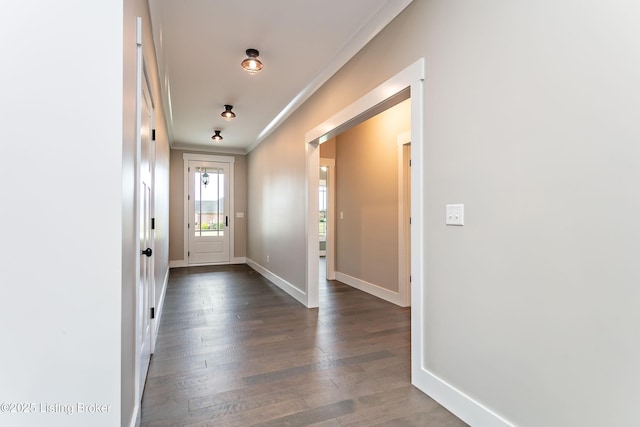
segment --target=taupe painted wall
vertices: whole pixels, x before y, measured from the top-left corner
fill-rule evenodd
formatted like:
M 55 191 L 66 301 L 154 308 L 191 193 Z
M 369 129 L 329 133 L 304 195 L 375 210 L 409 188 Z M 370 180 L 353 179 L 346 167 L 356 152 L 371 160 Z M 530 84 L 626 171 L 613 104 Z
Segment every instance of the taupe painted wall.
M 181 261 L 184 257 L 184 201 L 186 196 L 184 192 L 184 153 L 210 155 L 231 156 L 235 158 L 234 167 L 234 185 L 235 189 L 234 196 L 235 211 L 234 216 L 234 253 L 230 256 L 239 258 L 246 257 L 247 227 L 247 160 L 245 155 L 221 154 L 209 152 L 188 151 L 171 149 L 170 172 L 170 243 L 169 260 L 174 261 Z M 245 212 L 245 218 L 235 218 L 235 212 Z
M 640 216 L 640 143 L 640 81 L 639 30 L 640 6 L 625 0 L 579 3 L 567 0 L 509 1 L 416 0 L 249 156 L 249 257 L 305 291 L 305 133 L 420 58 L 426 58 L 424 159 L 412 159 L 423 167 L 426 210 L 420 218 L 426 238 L 425 283 L 424 364 L 433 374 L 518 426 L 570 426 L 639 425 L 637 406 L 640 396 L 640 294 L 638 261 L 640 228 L 633 219 Z M 446 203 L 465 203 L 465 227 L 444 225 Z M 274 230 L 273 223 L 287 224 Z
M 336 137 L 336 271 L 356 278 L 395 292 L 399 292 L 398 277 L 398 147 L 397 138 L 399 134 L 410 129 L 410 100 L 406 100 L 347 131 Z
M 307 248 L 305 222 L 306 211 L 305 192 L 306 185 L 305 170 L 305 152 L 304 133 L 307 129 L 303 122 L 299 123 L 294 119 L 305 113 L 306 109 L 304 105 L 287 122 L 295 125 L 280 127 L 265 141 L 248 154 L 248 239 L 247 258 L 263 266 L 295 287 L 303 291 L 307 288 L 305 282 L 306 262 L 304 256 Z

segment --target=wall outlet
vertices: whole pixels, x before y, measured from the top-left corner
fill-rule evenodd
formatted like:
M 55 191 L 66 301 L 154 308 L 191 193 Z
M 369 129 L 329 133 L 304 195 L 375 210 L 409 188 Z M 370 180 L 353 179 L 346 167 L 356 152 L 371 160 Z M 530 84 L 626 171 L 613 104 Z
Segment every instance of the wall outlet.
M 446 204 L 446 225 L 451 225 L 464 226 L 464 204 Z

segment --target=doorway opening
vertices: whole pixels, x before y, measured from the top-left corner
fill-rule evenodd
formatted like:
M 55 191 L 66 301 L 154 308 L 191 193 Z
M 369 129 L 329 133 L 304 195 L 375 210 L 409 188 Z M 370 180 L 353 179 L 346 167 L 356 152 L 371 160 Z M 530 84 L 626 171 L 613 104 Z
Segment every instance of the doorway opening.
M 411 225 L 410 230 L 411 287 L 410 298 L 412 308 L 411 312 L 412 382 L 424 391 L 424 362 L 425 358 L 424 339 L 424 267 L 425 237 L 423 232 L 424 206 L 424 96 L 425 60 L 423 57 L 324 122 L 307 132 L 305 136 L 307 181 L 307 248 L 306 307 L 318 307 L 319 277 L 318 196 L 319 187 L 320 144 L 358 123 L 397 103 L 397 98 L 409 94 L 411 107 L 410 153 L 412 161 L 410 172 L 411 187 L 410 196 Z
M 409 251 L 404 248 L 411 241 L 408 233 L 409 209 L 403 205 L 411 199 L 404 194 L 404 186 L 409 183 L 409 171 L 403 160 L 406 155 L 398 141 L 398 135 L 410 135 L 410 98 L 407 90 L 404 97 L 394 97 L 396 104 L 346 130 L 320 145 L 321 166 L 319 183 L 320 255 L 325 255 L 327 271 L 322 273 L 345 284 L 402 307 L 409 306 Z M 338 179 L 328 179 L 329 161 L 333 162 Z M 329 218 L 329 208 L 335 208 L 336 218 Z M 332 203 L 327 203 L 328 195 L 332 196 Z M 330 246 L 336 250 L 325 250 Z M 332 187 L 329 193 L 327 183 Z

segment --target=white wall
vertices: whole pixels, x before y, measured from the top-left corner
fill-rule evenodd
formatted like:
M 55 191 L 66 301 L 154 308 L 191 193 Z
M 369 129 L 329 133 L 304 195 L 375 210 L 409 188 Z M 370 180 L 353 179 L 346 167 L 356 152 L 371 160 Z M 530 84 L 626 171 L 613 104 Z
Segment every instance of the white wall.
M 322 88 L 275 133 L 249 155 L 249 257 L 264 259 L 267 250 L 279 261 L 278 273 L 305 288 L 301 267 L 305 262 L 297 236 L 279 233 L 276 247 L 263 219 L 274 219 L 280 208 L 266 205 L 262 197 L 277 190 L 279 206 L 288 206 L 286 221 L 294 226 L 303 222 L 304 202 L 296 186 L 277 179 L 303 180 L 304 133 L 422 57 L 426 58 L 424 159 L 415 159 L 424 169 L 426 211 L 421 219 L 427 243 L 424 259 L 425 319 L 423 323 L 425 371 L 445 381 L 461 400 L 450 408 L 462 416 L 470 405 L 495 414 L 517 426 L 617 426 L 640 425 L 637 403 L 640 399 L 640 295 L 638 262 L 640 229 L 632 219 L 640 215 L 640 167 L 640 119 L 640 25 L 640 4 L 632 1 L 585 2 L 541 0 L 537 2 L 437 0 L 415 0 L 402 14 Z M 444 208 L 446 203 L 465 203 L 465 227 L 444 226 Z
M 0 111 L 2 118 L 2 132 L 0 196 L 1 274 L 0 322 L 3 342 L 0 357 L 0 403 L 34 403 L 36 413 L 0 413 L 0 424 L 15 426 L 114 426 L 120 423 L 120 395 L 122 240 L 122 130 L 123 10 L 121 2 L 105 1 L 82 2 L 64 0 L 56 2 L 13 2 L 0 16 L 0 55 L 4 64 L 0 69 Z M 77 403 L 108 405 L 108 412 L 99 414 L 77 413 Z M 76 414 L 43 413 L 41 405 L 71 405 Z
M 0 15 L 0 54 L 5 61 L 0 70 L 0 108 L 4 140 L 0 162 L 0 198 L 4 207 L 0 212 L 0 267 L 4 292 L 0 301 L 0 322 L 5 342 L 0 359 L 0 402 L 34 403 L 36 413 L 22 414 L 0 413 L 0 425 L 25 426 L 103 426 L 128 425 L 137 412 L 134 399 L 135 341 L 136 222 L 134 161 L 135 135 L 136 16 L 143 17 L 143 45 L 156 106 L 156 230 L 155 271 L 156 287 L 160 292 L 168 267 L 168 175 L 169 153 L 146 0 L 121 2 L 25 2 L 12 4 L 10 13 Z M 78 404 L 107 405 L 105 413 L 78 414 Z

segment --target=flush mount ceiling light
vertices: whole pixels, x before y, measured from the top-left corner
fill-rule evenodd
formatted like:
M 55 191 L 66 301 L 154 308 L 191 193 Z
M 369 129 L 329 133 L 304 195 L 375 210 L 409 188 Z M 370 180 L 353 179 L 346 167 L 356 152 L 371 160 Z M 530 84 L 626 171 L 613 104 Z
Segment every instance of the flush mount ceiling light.
M 231 105 L 224 105 L 225 109 L 226 110 L 222 112 L 221 115 L 225 120 L 229 121 L 235 118 L 237 116 L 236 115 L 232 110 L 233 106 Z
M 262 62 L 257 58 L 259 55 L 259 51 L 255 49 L 247 49 L 246 52 L 247 58 L 244 59 L 241 64 L 242 68 L 252 74 L 256 74 L 262 70 L 263 66 Z
M 217 141 L 222 141 L 223 139 L 223 138 L 220 133 L 221 133 L 221 130 L 214 130 L 215 134 L 212 136 L 212 140 Z

